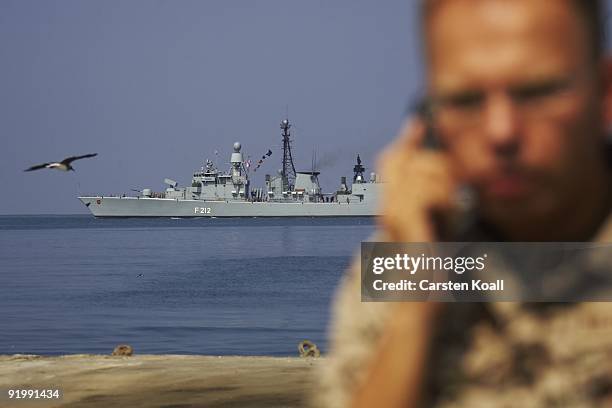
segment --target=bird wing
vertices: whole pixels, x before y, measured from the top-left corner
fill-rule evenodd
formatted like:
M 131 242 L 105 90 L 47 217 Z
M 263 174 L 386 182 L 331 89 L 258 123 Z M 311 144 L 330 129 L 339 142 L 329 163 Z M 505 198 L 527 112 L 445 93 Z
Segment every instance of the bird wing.
M 52 163 L 42 163 L 44 164 L 35 165 L 23 171 L 32 171 L 45 168 Z
M 93 157 L 97 156 L 97 153 L 92 153 L 94 154 L 89 154 L 78 156 L 72 156 L 64 159 L 61 163 L 66 165 L 76 160 Z

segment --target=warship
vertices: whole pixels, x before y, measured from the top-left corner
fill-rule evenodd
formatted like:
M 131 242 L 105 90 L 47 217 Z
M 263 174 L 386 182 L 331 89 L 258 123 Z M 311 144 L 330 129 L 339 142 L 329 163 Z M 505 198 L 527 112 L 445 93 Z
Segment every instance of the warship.
M 210 160 L 193 174 L 191 186 L 179 187 L 177 182 L 168 178 L 163 181 L 167 186 L 163 192 L 155 192 L 148 188 L 140 190 L 138 195 L 90 195 L 77 197 L 96 217 L 168 217 L 172 218 L 219 217 L 365 217 L 376 216 L 378 212 L 377 199 L 382 184 L 375 173 L 371 173 L 369 179 L 364 178 L 365 169 L 358 154 L 353 171 L 352 183 L 349 187 L 346 177 L 341 177 L 339 189 L 332 193 L 323 193 L 319 183 L 319 172 L 313 168 L 309 171 L 296 171 L 291 148 L 291 125 L 288 119 L 283 119 L 280 125 L 282 132 L 282 166 L 276 175 L 265 174 L 265 188 L 252 188 L 250 184 L 251 161 L 244 159 L 240 142 L 234 143 L 228 170 L 222 171 Z M 258 163 L 258 168 L 266 158 L 273 154 L 269 149 Z

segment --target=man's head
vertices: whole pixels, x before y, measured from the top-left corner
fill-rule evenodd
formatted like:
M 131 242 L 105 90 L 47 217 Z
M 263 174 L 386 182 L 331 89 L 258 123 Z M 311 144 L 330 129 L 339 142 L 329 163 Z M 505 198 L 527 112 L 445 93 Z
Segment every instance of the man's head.
M 597 1 L 569 0 L 547 1 L 519 0 L 428 0 L 424 7 L 424 27 L 429 77 L 429 88 L 437 130 L 457 169 L 465 180 L 475 185 L 481 196 L 484 214 L 493 222 L 505 224 L 551 216 L 558 217 L 569 210 L 574 202 L 590 194 L 590 182 L 599 182 L 608 175 L 604 150 L 607 125 L 612 122 L 612 87 L 604 59 L 601 14 Z

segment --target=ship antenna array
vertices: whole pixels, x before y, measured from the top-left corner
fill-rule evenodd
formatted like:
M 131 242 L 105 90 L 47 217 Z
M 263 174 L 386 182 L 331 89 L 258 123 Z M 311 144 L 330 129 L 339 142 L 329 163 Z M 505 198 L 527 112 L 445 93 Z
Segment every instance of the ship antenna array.
M 357 181 L 358 177 L 361 177 L 361 180 L 364 180 L 364 176 L 365 168 L 362 164 L 362 163 L 359 153 L 357 156 L 357 163 L 354 167 L 354 175 L 353 182 Z
M 284 191 L 292 191 L 295 183 L 296 173 L 291 150 L 290 131 L 291 125 L 288 119 L 281 120 L 280 128 L 282 129 L 283 147 L 283 155 L 281 175 L 282 177 Z

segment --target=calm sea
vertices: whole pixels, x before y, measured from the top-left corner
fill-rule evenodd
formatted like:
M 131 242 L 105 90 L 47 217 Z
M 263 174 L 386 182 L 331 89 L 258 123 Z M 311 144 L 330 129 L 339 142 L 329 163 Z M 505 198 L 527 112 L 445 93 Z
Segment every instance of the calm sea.
M 297 343 L 308 338 L 325 350 L 331 298 L 342 274 L 359 244 L 374 231 L 373 219 L 97 219 L 90 216 L 0 216 L 0 354 L 29 353 L 51 355 L 74 353 L 110 353 L 116 344 L 125 343 L 132 345 L 137 353 L 158 353 L 279 356 L 296 355 Z

